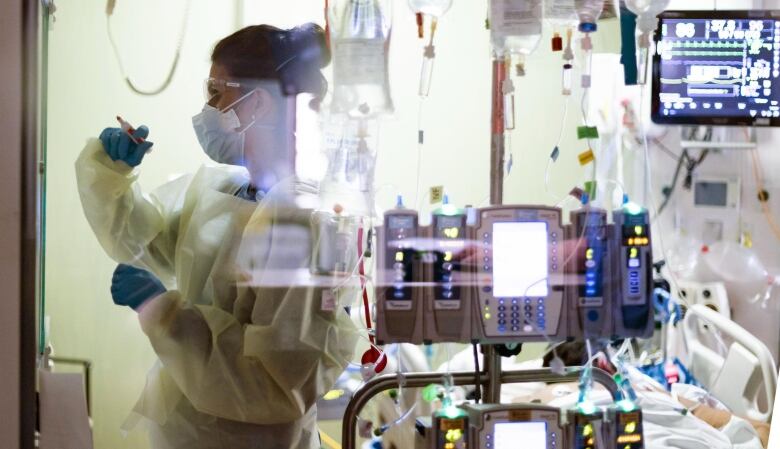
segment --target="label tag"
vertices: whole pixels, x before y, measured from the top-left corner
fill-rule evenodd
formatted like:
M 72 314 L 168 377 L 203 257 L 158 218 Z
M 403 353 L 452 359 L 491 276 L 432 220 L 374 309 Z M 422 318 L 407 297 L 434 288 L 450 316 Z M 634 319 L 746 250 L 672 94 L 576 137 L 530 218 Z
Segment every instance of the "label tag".
M 544 4 L 545 8 L 545 17 L 554 20 L 556 19 L 564 21 L 577 21 L 578 17 L 576 8 L 574 2 L 567 0 L 546 0 Z
M 598 139 L 599 135 L 597 127 L 581 126 L 577 128 L 578 139 L 582 140 L 583 139 Z
M 596 200 L 596 196 L 598 191 L 597 186 L 597 181 L 586 181 L 583 186 L 590 199 L 590 201 Z
M 603 297 L 579 297 L 578 305 L 581 307 L 599 307 L 603 306 Z
M 434 310 L 459 310 L 461 305 L 460 304 L 460 300 L 435 300 L 434 303 Z
M 443 201 L 444 190 L 444 186 L 434 186 L 430 188 L 430 203 L 433 204 L 439 203 Z
M 578 155 L 579 162 L 581 166 L 587 165 L 595 160 L 595 156 L 592 149 L 589 149 L 584 152 Z
M 541 34 L 542 28 L 543 6 L 541 0 L 527 0 L 519 2 L 515 0 L 492 0 L 490 7 L 490 29 L 495 35 L 502 36 L 523 36 L 537 34 Z
M 385 306 L 386 310 L 403 311 L 407 311 L 412 310 L 412 305 L 413 305 L 411 300 L 403 300 L 399 301 L 387 301 Z
M 340 40 L 334 44 L 334 61 L 339 61 L 334 66 L 334 79 L 339 84 L 347 85 L 366 84 L 373 84 L 384 80 L 386 72 L 385 43 L 384 39 L 355 38 Z

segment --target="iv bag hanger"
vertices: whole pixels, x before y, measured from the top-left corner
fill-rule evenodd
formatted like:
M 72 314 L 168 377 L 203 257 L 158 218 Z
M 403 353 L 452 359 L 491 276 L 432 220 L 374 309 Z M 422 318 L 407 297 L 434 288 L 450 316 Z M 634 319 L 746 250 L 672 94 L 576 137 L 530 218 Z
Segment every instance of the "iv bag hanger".
M 702 126 L 684 126 L 680 128 L 681 138 L 680 145 L 682 149 L 735 150 L 749 150 L 757 148 L 757 144 L 755 128 L 751 127 L 724 127 Z

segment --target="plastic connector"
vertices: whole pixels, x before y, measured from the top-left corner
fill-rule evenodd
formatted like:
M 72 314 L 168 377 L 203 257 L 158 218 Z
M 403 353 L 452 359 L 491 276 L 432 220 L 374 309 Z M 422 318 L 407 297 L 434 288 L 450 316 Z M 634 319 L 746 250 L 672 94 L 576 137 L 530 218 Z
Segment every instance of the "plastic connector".
M 563 59 L 566 61 L 571 61 L 574 59 L 574 55 L 571 44 L 572 42 L 573 33 L 572 29 L 567 29 L 567 39 L 563 54 Z
M 590 36 L 589 34 L 585 34 L 581 41 L 581 49 L 585 51 L 590 51 L 593 49 L 592 45 L 592 41 Z
M 553 150 L 550 155 L 550 159 L 554 162 L 556 162 L 560 154 L 560 151 L 558 146 L 555 146 Z
M 591 75 L 589 75 L 583 74 L 581 78 L 581 87 L 586 89 L 591 87 L 592 82 L 591 79 Z

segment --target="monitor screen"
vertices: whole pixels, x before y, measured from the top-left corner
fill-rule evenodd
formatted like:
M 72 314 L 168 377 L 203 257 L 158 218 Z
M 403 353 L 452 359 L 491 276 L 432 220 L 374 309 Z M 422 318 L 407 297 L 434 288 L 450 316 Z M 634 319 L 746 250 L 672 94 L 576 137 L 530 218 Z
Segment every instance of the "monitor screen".
M 513 449 L 519 447 L 526 449 L 546 449 L 547 445 L 547 422 L 512 422 L 508 423 L 496 423 L 494 427 L 494 449 Z
M 659 16 L 653 71 L 652 117 L 654 122 L 672 124 L 750 125 L 780 126 L 780 12 L 766 11 L 667 11 Z
M 728 205 L 728 183 L 724 182 L 713 182 L 701 181 L 694 184 L 694 204 L 697 206 L 702 206 L 725 207 Z
M 501 298 L 538 297 L 546 297 L 548 293 L 548 231 L 546 222 L 509 222 L 507 223 L 494 223 L 492 248 L 493 252 L 493 296 Z

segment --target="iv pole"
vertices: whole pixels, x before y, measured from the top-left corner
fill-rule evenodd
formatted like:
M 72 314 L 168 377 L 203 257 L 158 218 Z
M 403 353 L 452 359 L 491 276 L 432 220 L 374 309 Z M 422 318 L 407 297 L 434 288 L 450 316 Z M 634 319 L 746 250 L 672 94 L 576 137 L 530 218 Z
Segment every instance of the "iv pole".
M 495 206 L 503 204 L 504 165 L 505 149 L 505 138 L 504 134 L 505 124 L 504 96 L 502 89 L 507 74 L 505 58 L 495 57 L 492 64 L 492 87 L 491 138 L 490 187 L 490 205 Z M 483 345 L 483 365 L 486 376 L 485 390 L 483 395 L 485 403 L 499 403 L 501 387 L 501 357 L 497 352 L 494 345 Z

